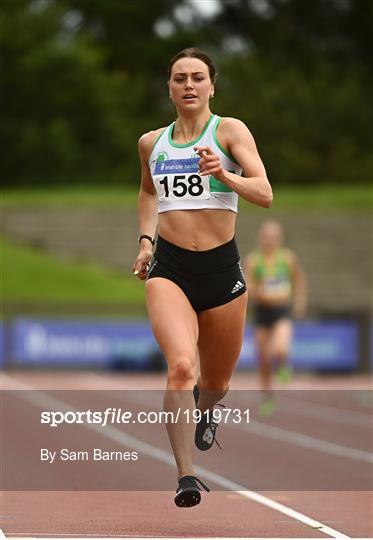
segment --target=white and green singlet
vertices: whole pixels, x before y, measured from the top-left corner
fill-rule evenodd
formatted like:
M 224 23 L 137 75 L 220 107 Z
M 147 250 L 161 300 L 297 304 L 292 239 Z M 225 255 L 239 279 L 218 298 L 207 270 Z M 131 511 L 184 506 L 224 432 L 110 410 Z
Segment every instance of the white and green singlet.
M 219 116 L 212 114 L 198 138 L 186 144 L 176 144 L 172 139 L 175 122 L 166 127 L 156 141 L 149 160 L 149 165 L 157 195 L 159 213 L 175 210 L 219 209 L 223 209 L 237 212 L 238 195 L 224 184 L 210 175 L 200 175 L 198 171 L 198 162 L 201 158 L 194 150 L 194 146 L 208 146 L 220 159 L 222 168 L 238 175 L 242 175 L 242 169 L 232 156 L 223 149 L 218 140 L 216 133 L 220 120 Z

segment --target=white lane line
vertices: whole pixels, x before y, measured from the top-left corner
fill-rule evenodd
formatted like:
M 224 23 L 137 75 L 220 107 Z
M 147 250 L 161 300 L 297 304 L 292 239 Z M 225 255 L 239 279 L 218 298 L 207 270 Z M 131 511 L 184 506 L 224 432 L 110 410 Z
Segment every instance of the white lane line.
M 236 429 L 250 433 L 254 433 L 258 435 L 313 450 L 344 458 L 352 459 L 368 463 L 373 463 L 373 455 L 372 453 L 320 439 L 304 434 L 296 432 L 254 420 L 250 420 L 248 424 L 244 422 L 237 423 L 229 422 L 223 425 L 229 428 Z M 133 390 L 126 394 L 126 399 L 137 404 L 147 405 L 153 409 L 156 407 L 160 410 L 160 405 L 159 401 L 155 399 L 155 391 L 144 393 L 134 392 Z M 97 375 L 96 380 L 100 377 L 103 381 L 107 380 L 104 377 Z M 109 396 L 109 394 L 105 389 L 99 392 L 102 392 Z M 113 393 L 110 393 L 110 397 L 113 398 Z
M 92 384 L 100 385 L 100 387 L 94 389 L 100 391 L 104 386 L 104 389 L 110 390 L 113 392 L 126 390 L 124 391 L 133 391 L 133 386 L 132 386 L 126 382 L 121 381 L 117 383 L 115 388 L 113 388 L 114 384 L 109 378 L 105 378 L 95 373 L 90 372 L 86 374 L 81 382 L 81 384 L 87 388 L 87 390 L 92 390 Z
M 341 445 L 282 428 L 257 421 L 250 421 L 250 424 L 242 423 L 238 424 L 228 423 L 225 425 L 228 427 L 270 438 L 275 440 L 279 440 L 305 448 L 319 451 L 340 457 L 352 459 L 369 463 L 373 463 L 373 454 L 368 452 Z
M 84 537 L 84 540 L 88 540 L 91 538 L 104 538 L 108 540 L 112 538 L 116 540 L 123 538 L 129 538 L 136 539 L 140 537 L 130 534 L 95 534 L 91 533 L 87 534 L 83 533 L 80 533 L 80 536 L 76 536 L 77 533 L 47 533 L 34 533 L 9 533 L 14 535 L 9 537 L 8 535 L 7 540 L 11 540 L 14 538 L 21 538 L 24 540 L 32 540 L 40 538 L 43 538 L 43 540 L 47 540 L 49 538 L 53 538 L 53 540 L 57 540 L 65 538 L 69 538 L 69 540 L 80 540 Z M 145 534 L 139 538 L 172 538 L 167 536 L 155 536 L 152 534 Z
M 297 415 L 300 415 L 313 418 L 317 418 L 323 421 L 339 422 L 344 424 L 349 423 L 355 426 L 359 426 L 372 429 L 372 416 L 368 414 L 360 412 L 344 409 L 343 410 L 333 406 L 305 401 L 300 400 L 292 397 L 289 390 L 286 397 L 280 396 L 278 402 L 279 408 Z
M 372 415 L 362 412 L 338 408 L 332 405 L 321 404 L 310 401 L 298 399 L 293 397 L 292 393 L 298 393 L 298 390 L 280 390 L 277 409 L 287 411 L 294 414 L 319 419 L 323 421 L 333 421 L 345 424 L 350 423 L 355 426 L 359 426 L 372 429 Z M 113 391 L 120 390 L 138 390 L 131 381 L 124 382 L 107 376 L 103 376 L 97 373 L 88 373 L 82 382 L 83 385 L 95 390 L 109 389 Z M 252 393 L 260 394 L 258 390 L 243 390 L 238 389 L 230 391 L 238 397 Z M 307 392 L 326 392 L 326 390 L 307 390 Z M 141 388 L 144 390 L 158 390 L 155 388 Z M 364 391 L 373 394 L 373 389 Z M 286 397 L 283 395 L 286 391 Z M 358 392 L 357 389 L 352 391 Z M 90 384 L 94 384 L 94 388 Z
M 324 524 L 254 491 L 249 490 L 245 487 L 204 468 L 200 467 L 196 467 L 197 474 L 223 488 L 237 493 L 243 497 L 256 502 L 273 510 L 277 511 L 327 535 L 334 538 L 350 538 L 342 533 Z M 175 463 L 173 455 L 154 446 L 128 435 L 114 427 L 110 426 L 106 426 L 104 430 L 97 425 L 93 424 L 83 424 L 83 426 L 111 439 L 125 446 L 129 446 L 138 451 L 152 458 L 169 465 L 174 469 Z M 51 409 L 55 408 L 62 411 L 78 411 L 75 408 L 62 401 L 58 400 L 39 390 L 32 392 L 20 393 L 18 397 L 42 408 Z M 17 381 L 8 376 L 5 376 L 9 382 L 15 382 Z M 23 385 L 27 389 L 31 388 Z
M 0 530 L 0 540 L 6 540 L 6 537 L 1 528 Z
M 156 536 L 152 535 L 146 536 L 135 536 L 125 535 L 117 536 L 113 535 L 109 536 L 104 535 L 100 536 L 89 536 L 82 535 L 78 537 L 68 536 L 63 537 L 63 536 L 56 534 L 52 537 L 53 533 L 49 533 L 51 536 L 44 536 L 42 532 L 39 536 L 24 536 L 21 534 L 17 536 L 8 537 L 7 540 L 17 540 L 21 538 L 24 540 L 51 540 L 55 540 L 57 536 L 61 540 L 65 540 L 66 537 L 70 540 L 89 540 L 98 540 L 102 538 L 106 540 L 122 540 L 120 539 L 142 540 L 145 538 L 151 538 L 157 540 L 165 539 L 170 540 L 244 540 L 279 540 L 279 537 L 244 537 L 240 536 L 239 538 L 235 537 L 186 537 Z M 310 540 L 310 537 L 297 537 L 296 540 Z M 281 537 L 281 540 L 294 540 L 294 537 Z M 312 537 L 312 540 L 325 540 L 325 537 Z M 353 540 L 373 540 L 370 538 L 364 538 L 360 537 Z
M 145 538 L 173 540 L 208 540 L 232 540 L 238 540 L 237 537 L 185 537 L 157 536 L 152 535 L 146 536 L 132 536 L 128 535 L 114 536 L 115 535 L 107 536 L 92 536 L 88 537 L 84 535 L 77 537 L 70 536 L 64 537 L 57 534 L 49 537 L 45 536 L 42 533 L 37 536 L 21 536 L 23 535 L 8 537 L 8 540 L 17 540 L 21 538 L 24 540 L 49 540 L 53 537 L 53 540 L 57 537 L 61 540 L 67 538 L 70 540 L 88 540 L 97 540 L 104 538 L 107 540 L 113 539 L 118 540 L 125 539 L 138 540 L 142 540 Z M 240 535 L 239 540 L 279 540 L 278 537 L 241 537 Z M 281 540 L 294 540 L 294 537 L 281 537 Z M 312 537 L 312 540 L 325 540 L 325 537 Z M 310 540 L 310 537 L 298 538 L 295 540 Z M 371 538 L 360 538 L 358 540 L 371 540 Z
M 257 421 L 252 421 L 248 424 L 242 423 L 236 424 L 227 422 L 226 426 L 231 428 L 240 430 L 277 440 L 296 445 L 300 447 L 325 453 L 344 458 L 352 459 L 365 462 L 370 464 L 373 463 L 373 454 L 365 451 L 344 446 L 334 443 L 282 428 Z M 154 397 L 154 391 L 146 394 L 131 391 L 126 397 L 131 401 L 140 404 L 146 404 L 154 408 L 156 404 Z M 104 386 L 108 379 L 100 375 L 95 374 L 95 381 L 99 382 L 101 379 Z M 104 390 L 105 395 L 110 395 Z M 114 394 L 110 394 L 111 399 Z M 159 402 L 157 406 L 159 409 Z

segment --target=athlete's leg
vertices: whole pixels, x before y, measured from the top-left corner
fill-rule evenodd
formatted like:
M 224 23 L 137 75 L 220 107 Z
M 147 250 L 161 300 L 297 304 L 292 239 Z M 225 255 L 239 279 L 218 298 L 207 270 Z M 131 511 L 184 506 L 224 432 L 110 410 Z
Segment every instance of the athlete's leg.
M 254 333 L 256 353 L 259 369 L 260 384 L 263 392 L 268 394 L 272 391 L 271 378 L 271 345 L 273 329 L 269 326 L 260 325 L 255 328 Z
M 288 360 L 293 334 L 293 323 L 290 319 L 286 318 L 282 318 L 277 321 L 273 324 L 272 337 L 271 351 L 271 355 L 275 360 L 277 362 L 281 364 L 286 364 Z
M 198 331 L 198 323 L 196 314 L 182 290 L 172 281 L 157 277 L 147 280 L 146 285 L 146 296 L 149 315 L 154 334 L 168 363 L 167 386 L 164 399 L 164 411 L 171 411 L 176 415 L 178 410 L 194 409 L 194 404 L 192 391 L 196 376 L 196 367 Z M 180 414 L 178 423 L 167 423 L 166 427 L 175 458 L 178 470 L 178 477 L 194 474 L 192 462 L 192 455 L 195 425 L 191 422 L 187 423 L 186 415 Z
M 271 355 L 278 369 L 276 374 L 279 381 L 286 384 L 290 382 L 292 377 L 292 371 L 288 363 L 289 354 L 293 335 L 293 324 L 291 320 L 287 318 L 282 318 L 275 322 L 273 326 L 273 335 Z
M 242 346 L 246 318 L 247 296 L 247 291 L 239 297 L 226 304 L 200 312 L 198 317 L 199 323 L 199 335 L 198 346 L 200 361 L 200 375 L 198 379 L 198 384 L 200 391 L 199 408 L 203 411 L 212 408 L 225 394 L 229 387 L 230 380 L 239 356 Z

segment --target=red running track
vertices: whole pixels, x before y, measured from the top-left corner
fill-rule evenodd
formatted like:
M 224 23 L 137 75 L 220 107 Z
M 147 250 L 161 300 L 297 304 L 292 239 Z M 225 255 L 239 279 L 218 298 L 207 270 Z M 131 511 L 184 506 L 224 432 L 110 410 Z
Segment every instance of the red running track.
M 204 494 L 200 506 L 190 509 L 177 509 L 172 501 L 176 487 L 175 468 L 172 463 L 157 459 L 156 448 L 170 455 L 165 428 L 144 430 L 142 426 L 135 426 L 130 435 L 139 441 L 146 442 L 154 451 L 153 455 L 143 455 L 141 461 L 141 475 L 158 475 L 167 479 L 174 486 L 168 491 L 94 491 L 94 471 L 91 490 L 81 491 L 78 485 L 74 491 L 3 491 L 1 512 L 2 528 L 6 537 L 187 537 L 323 538 L 334 537 L 370 538 L 373 532 L 373 499 L 371 489 L 367 489 L 371 472 L 372 427 L 369 421 L 371 413 L 372 379 L 364 376 L 323 378 L 297 377 L 289 392 L 278 399 L 278 409 L 272 418 L 264 421 L 255 417 L 250 426 L 222 426 L 218 440 L 223 446 L 222 453 L 215 446 L 210 452 L 198 456 L 198 465 L 204 473 L 201 477 L 214 491 Z M 139 390 L 130 394 L 133 408 L 149 405 L 154 396 L 143 390 L 163 389 L 165 375 L 138 375 L 122 373 L 8 371 L 2 375 L 2 389 L 9 390 L 32 388 L 46 400 L 61 397 L 57 390 L 101 390 L 97 404 L 104 409 L 105 397 L 111 396 L 113 390 Z M 14 421 L 11 436 L 14 460 L 21 459 L 22 441 L 34 438 L 37 442 L 42 434 L 40 425 L 30 433 L 16 428 L 20 418 L 27 419 L 37 410 L 38 405 L 20 397 L 12 402 Z M 237 373 L 231 389 L 248 390 L 255 396 L 256 380 L 253 376 Z M 102 447 L 102 435 L 83 428 L 84 442 L 99 439 Z M 127 468 L 126 482 L 135 482 L 139 469 Z M 292 478 L 296 484 L 304 483 L 305 489 L 291 489 Z M 335 401 L 335 390 L 344 390 L 341 401 Z M 237 405 L 244 394 L 230 394 Z M 344 487 L 339 490 L 329 490 L 333 482 Z M 329 489 L 316 489 L 324 483 Z M 38 466 L 30 474 L 38 475 Z M 356 488 L 363 485 L 364 491 Z

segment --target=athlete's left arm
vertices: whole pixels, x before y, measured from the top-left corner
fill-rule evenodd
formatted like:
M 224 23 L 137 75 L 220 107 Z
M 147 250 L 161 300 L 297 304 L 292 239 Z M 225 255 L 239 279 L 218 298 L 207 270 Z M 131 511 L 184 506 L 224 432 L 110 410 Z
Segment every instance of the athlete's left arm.
M 243 176 L 236 175 L 222 168 L 219 156 L 213 153 L 209 147 L 197 147 L 195 148 L 201 157 L 199 164 L 201 173 L 208 175 L 210 174 L 236 192 L 247 201 L 263 207 L 270 207 L 273 199 L 271 186 L 268 180 L 264 166 L 260 157 L 253 137 L 244 123 L 239 120 L 232 118 L 225 118 L 221 120 L 218 131 L 220 142 L 233 156 L 240 165 L 243 171 Z
M 293 316 L 296 318 L 300 318 L 304 317 L 306 311 L 307 303 L 307 281 L 305 273 L 301 265 L 297 256 L 291 251 L 287 249 L 286 257 L 288 261 L 288 264 L 290 271 L 293 289 Z

